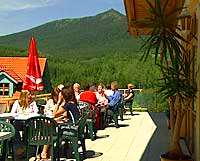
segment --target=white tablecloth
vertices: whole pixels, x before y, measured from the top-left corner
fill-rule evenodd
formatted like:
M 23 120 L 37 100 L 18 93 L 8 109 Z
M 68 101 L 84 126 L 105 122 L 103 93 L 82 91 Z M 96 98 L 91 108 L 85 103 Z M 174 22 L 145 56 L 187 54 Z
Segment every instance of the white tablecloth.
M 0 118 L 10 119 L 21 120 L 26 120 L 32 117 L 40 116 L 42 115 L 35 113 L 37 114 L 31 113 L 33 114 L 21 114 L 13 113 L 15 114 L 11 113 L 2 113 L 1 115 L 0 113 Z M 48 115 L 47 117 L 53 118 L 53 116 Z

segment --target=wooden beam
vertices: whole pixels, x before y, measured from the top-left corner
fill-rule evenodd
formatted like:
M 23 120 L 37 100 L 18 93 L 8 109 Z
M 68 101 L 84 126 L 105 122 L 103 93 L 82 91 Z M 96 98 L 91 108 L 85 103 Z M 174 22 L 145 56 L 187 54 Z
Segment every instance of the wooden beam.
M 136 5 L 135 0 L 132 1 L 133 5 L 133 9 L 134 19 L 135 21 L 137 19 L 136 10 Z
M 198 37 L 198 47 L 196 55 L 197 53 L 197 63 L 196 67 L 197 77 L 197 89 L 196 106 L 196 126 L 195 124 L 196 133 L 195 144 L 196 142 L 195 149 L 195 159 L 198 160 L 199 160 L 200 156 L 200 2 L 197 6 L 196 14 L 197 18 L 198 25 L 198 29 L 197 33 Z

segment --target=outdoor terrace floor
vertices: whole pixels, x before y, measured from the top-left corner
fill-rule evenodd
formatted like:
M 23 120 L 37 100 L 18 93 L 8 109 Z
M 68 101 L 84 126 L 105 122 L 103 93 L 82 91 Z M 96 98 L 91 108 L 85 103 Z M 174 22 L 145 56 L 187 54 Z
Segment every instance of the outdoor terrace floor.
M 164 113 L 157 113 L 139 112 L 135 112 L 134 116 L 126 115 L 125 114 L 124 121 L 118 121 L 121 127 L 117 129 L 114 127 L 109 127 L 104 130 L 98 131 L 97 135 L 100 138 L 94 141 L 88 140 L 86 141 L 86 145 L 88 152 L 88 157 L 93 153 L 102 154 L 101 156 L 93 158 L 86 159 L 86 161 L 159 161 L 159 157 L 162 153 L 166 152 L 168 147 L 169 141 L 169 131 L 166 124 L 166 117 Z
M 119 121 L 120 127 L 118 129 L 112 126 L 108 127 L 104 130 L 99 130 L 97 134 L 98 137 L 94 142 L 89 139 L 86 140 L 86 146 L 87 150 L 86 155 L 87 158 L 83 161 L 159 161 L 159 157 L 162 153 L 166 152 L 168 147 L 169 141 L 169 131 L 166 124 L 166 117 L 164 113 L 158 113 L 138 112 L 134 112 L 134 116 L 124 115 L 124 121 Z M 23 159 L 16 159 L 16 161 L 23 161 Z M 35 160 L 33 158 L 29 160 Z M 72 161 L 69 158 L 68 161 Z

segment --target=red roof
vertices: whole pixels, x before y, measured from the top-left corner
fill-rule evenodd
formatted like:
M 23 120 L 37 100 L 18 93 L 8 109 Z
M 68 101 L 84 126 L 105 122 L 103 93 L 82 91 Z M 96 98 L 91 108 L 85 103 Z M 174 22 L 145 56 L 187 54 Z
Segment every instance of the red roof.
M 0 57 L 0 71 L 4 71 L 5 72 L 15 80 L 18 82 L 22 82 L 27 71 L 27 67 L 28 57 Z M 46 62 L 46 58 L 39 58 L 39 61 L 41 72 L 42 77 L 43 75 Z
M 7 69 L 5 66 L 1 65 L 0 66 L 0 72 L 2 72 L 2 71 L 6 73 L 7 74 L 13 78 L 11 79 L 13 79 L 17 82 L 22 82 L 22 79 L 11 69 Z

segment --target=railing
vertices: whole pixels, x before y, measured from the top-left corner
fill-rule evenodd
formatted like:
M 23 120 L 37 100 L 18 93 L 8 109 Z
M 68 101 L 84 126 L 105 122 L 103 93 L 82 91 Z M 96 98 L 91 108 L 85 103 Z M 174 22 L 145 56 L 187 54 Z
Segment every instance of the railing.
M 123 94 L 124 94 L 129 90 L 127 89 L 119 89 L 119 91 Z M 143 90 L 141 89 L 133 89 L 133 91 L 141 92 Z
M 10 111 L 11 107 L 16 100 L 18 100 L 18 99 L 16 96 L 15 98 L 11 97 L 12 98 L 6 97 L 7 98 L 0 97 L 0 113 L 7 111 Z M 42 99 L 46 101 L 50 98 L 51 94 L 49 93 L 47 94 L 43 94 L 37 95 L 36 94 L 35 99 L 38 100 Z
M 49 92 L 48 94 L 44 94 L 36 95 L 36 99 L 43 99 L 47 101 L 51 96 L 51 94 Z
M 10 111 L 11 107 L 13 104 L 18 98 L 18 97 L 13 98 L 12 96 L 11 98 L 9 97 L 4 98 L 6 97 L 0 97 L 0 113 L 7 111 Z M 41 100 L 41 99 L 46 101 L 50 98 L 51 94 L 49 92 L 48 94 L 44 94 L 36 95 L 35 98 L 37 100 Z M 129 90 L 127 89 L 119 89 L 119 91 L 123 94 L 124 94 Z M 135 91 L 140 92 L 143 90 L 141 89 L 132 89 Z

